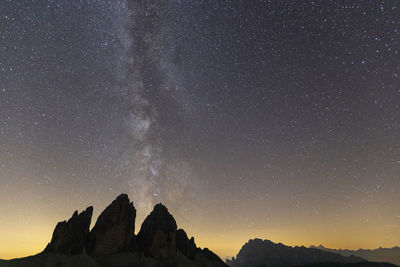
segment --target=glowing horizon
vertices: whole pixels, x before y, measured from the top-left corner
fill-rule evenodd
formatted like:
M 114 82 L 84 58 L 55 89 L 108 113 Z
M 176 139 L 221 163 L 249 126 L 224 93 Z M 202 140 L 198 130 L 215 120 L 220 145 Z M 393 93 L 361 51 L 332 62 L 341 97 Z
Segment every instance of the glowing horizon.
M 222 259 L 235 257 L 241 248 L 248 240 L 256 238 L 267 239 L 275 243 L 281 243 L 288 246 L 304 246 L 306 247 L 323 245 L 325 248 L 338 249 L 348 249 L 352 250 L 363 249 L 391 248 L 396 246 L 400 246 L 400 242 L 396 238 L 400 232 L 400 226 L 396 225 L 381 225 L 377 222 L 370 224 L 364 229 L 341 229 L 334 225 L 325 224 L 321 227 L 320 223 L 310 229 L 305 230 L 303 225 L 298 225 L 292 228 L 285 226 L 270 228 L 266 225 L 265 228 L 240 228 L 240 226 L 230 227 L 228 233 L 222 224 L 213 225 L 212 219 L 206 221 L 207 226 L 202 228 L 200 221 L 183 224 L 180 223 L 179 217 L 174 216 L 174 210 L 169 210 L 177 221 L 178 227 L 184 229 L 189 237 L 193 236 L 197 246 L 203 248 L 207 247 L 217 254 Z M 2 238 L 0 245 L 0 259 L 8 259 L 19 258 L 34 255 L 41 252 L 50 241 L 54 228 L 59 221 L 68 220 L 74 211 L 67 213 L 63 210 L 65 217 L 56 219 L 48 217 L 36 218 L 37 225 L 33 222 L 20 223 L 11 225 L 3 224 L 4 226 L 0 231 Z M 140 230 L 140 226 L 146 215 L 138 209 L 137 211 L 138 215 L 135 221 L 135 235 Z M 94 212 L 90 229 L 94 226 L 98 216 L 105 206 L 101 210 L 94 208 Z M 349 218 L 342 227 L 346 227 L 350 220 Z M 385 240 L 378 240 L 382 236 L 386 236 Z M 78 212 L 85 210 L 82 207 Z

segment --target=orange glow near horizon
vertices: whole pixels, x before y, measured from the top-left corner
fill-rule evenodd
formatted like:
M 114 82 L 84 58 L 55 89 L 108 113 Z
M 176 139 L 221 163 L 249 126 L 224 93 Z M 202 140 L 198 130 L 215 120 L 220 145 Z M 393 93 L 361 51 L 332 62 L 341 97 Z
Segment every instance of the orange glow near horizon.
M 174 216 L 177 221 L 178 228 L 184 228 L 189 237 L 194 236 L 197 246 L 202 248 L 206 247 L 212 250 L 224 260 L 236 255 L 240 249 L 249 239 L 258 238 L 265 239 L 291 246 L 301 246 L 322 245 L 329 248 L 340 249 L 372 249 L 380 247 L 392 247 L 400 244 L 397 238 L 400 234 L 400 227 L 396 225 L 384 225 L 379 221 L 369 221 L 362 225 L 349 225 L 351 219 L 346 220 L 341 224 L 322 224 L 318 221 L 313 224 L 299 221 L 291 226 L 282 225 L 273 227 L 255 227 L 251 228 L 233 224 L 227 232 L 223 223 L 213 223 L 212 219 L 198 220 L 194 223 L 188 222 L 181 224 L 179 216 Z M 63 218 L 35 217 L 28 221 L 14 219 L 12 214 L 8 215 L 9 221 L 4 221 L 0 230 L 1 241 L 0 246 L 0 259 L 20 258 L 36 254 L 42 251 L 50 240 L 54 228 L 57 222 L 64 219 L 68 219 L 72 212 L 68 212 Z M 136 221 L 136 234 L 145 215 L 140 213 Z M 100 211 L 96 210 L 92 222 L 92 227 Z M 170 210 L 173 215 L 173 210 Z

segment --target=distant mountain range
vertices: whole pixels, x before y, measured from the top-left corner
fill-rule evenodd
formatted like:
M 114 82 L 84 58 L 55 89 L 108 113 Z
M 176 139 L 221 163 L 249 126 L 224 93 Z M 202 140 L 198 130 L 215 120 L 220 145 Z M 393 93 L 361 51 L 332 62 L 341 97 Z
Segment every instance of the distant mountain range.
M 332 249 L 326 248 L 321 245 L 317 247 L 311 245 L 311 248 L 316 248 L 325 251 L 332 252 L 340 254 L 344 256 L 348 256 L 353 255 L 361 257 L 369 261 L 375 261 L 392 263 L 400 266 L 400 247 L 386 248 L 380 248 L 371 250 L 367 249 L 352 250 L 342 249 Z
M 303 266 L 307 266 L 312 267 L 316 266 L 329 267 L 333 266 L 356 267 L 379 267 L 391 267 L 396 265 L 387 263 L 369 262 L 365 259 L 354 255 L 344 256 L 337 253 L 325 251 L 317 248 L 296 247 L 292 247 L 281 244 L 282 243 L 277 244 L 268 240 L 254 239 L 248 241 L 240 250 L 236 257 L 226 261 L 227 264 L 232 267 L 280 267 Z
M 227 266 L 218 256 L 206 248 L 202 250 L 196 246 L 193 236 L 190 240 L 183 229 L 177 229 L 177 223 L 166 207 L 158 203 L 144 221 L 138 234 L 134 234 L 135 226 L 136 210 L 126 194 L 121 194 L 100 214 L 92 230 L 89 230 L 93 210 L 93 206 L 78 214 L 76 210 L 69 220 L 60 222 L 56 225 L 50 242 L 42 252 L 34 256 L 6 261 L 0 259 L 0 267 L 6 266 L 47 267 L 59 266 L 68 267 L 180 267 L 223 267 Z

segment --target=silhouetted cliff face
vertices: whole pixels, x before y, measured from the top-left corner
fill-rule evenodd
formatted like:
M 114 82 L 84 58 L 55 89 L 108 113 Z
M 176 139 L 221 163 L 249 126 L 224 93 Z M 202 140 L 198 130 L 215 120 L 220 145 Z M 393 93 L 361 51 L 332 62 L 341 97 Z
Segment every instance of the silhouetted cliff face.
M 326 251 L 340 254 L 344 256 L 348 256 L 353 255 L 364 258 L 365 259 L 369 261 L 373 261 L 386 262 L 398 265 L 400 265 L 400 247 L 386 248 L 380 248 L 372 250 L 366 249 L 353 250 L 341 249 L 335 250 L 337 249 L 332 249 L 326 248 L 320 245 L 320 246 L 316 247 L 312 247 L 322 250 Z
M 186 233 L 183 229 L 179 229 L 176 233 L 176 246 L 178 250 L 182 252 L 185 256 L 192 260 L 195 259 L 197 248 L 193 237 L 189 240 Z
M 136 211 L 132 203 L 126 194 L 121 194 L 102 212 L 90 233 L 87 248 L 87 253 L 94 253 L 107 254 L 125 251 L 128 249 L 131 240 L 134 234 Z
M 51 241 L 45 249 L 45 252 L 54 252 L 68 254 L 78 254 L 83 252 L 85 248 L 93 211 L 93 207 L 88 207 L 87 209 L 79 214 L 76 210 L 68 221 L 63 221 L 58 223 L 54 229 Z
M 99 216 L 93 229 L 89 232 L 90 223 L 93 211 L 93 207 L 88 208 L 80 214 L 76 211 L 68 221 L 59 222 L 56 227 L 51 241 L 43 252 L 37 255 L 25 258 L 8 261 L 0 261 L 0 266 L 89 266 L 111 266 L 116 267 L 120 266 L 161 267 L 212 267 L 227 266 L 219 257 L 209 250 L 197 248 L 193 237 L 189 240 L 184 230 L 178 229 L 175 219 L 161 203 L 156 205 L 153 210 L 144 221 L 137 236 L 134 235 L 136 210 L 126 194 L 121 194 Z
M 292 247 L 281 244 L 276 244 L 268 240 L 254 239 L 255 240 L 250 240 L 242 247 L 236 258 L 237 259 L 227 260 L 227 264 L 233 267 L 249 267 L 273 266 L 277 267 L 292 266 L 328 262 L 345 263 L 366 261 L 364 259 L 357 257 L 345 257 L 339 254 L 322 251 L 317 249 L 301 247 Z
M 138 234 L 137 239 L 138 244 L 140 249 L 144 252 L 146 256 L 150 256 L 155 258 L 164 259 L 173 257 L 176 253 L 176 235 L 177 225 L 175 220 L 169 212 L 167 208 L 161 204 L 157 204 L 153 210 L 150 214 L 144 221 Z

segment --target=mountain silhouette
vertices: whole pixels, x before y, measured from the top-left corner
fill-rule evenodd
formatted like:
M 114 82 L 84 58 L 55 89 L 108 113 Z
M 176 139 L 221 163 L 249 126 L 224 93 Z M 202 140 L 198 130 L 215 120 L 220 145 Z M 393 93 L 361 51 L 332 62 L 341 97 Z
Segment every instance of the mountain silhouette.
M 135 229 L 136 209 L 126 194 L 121 194 L 100 214 L 93 228 L 90 230 L 93 211 L 93 207 L 89 207 L 80 213 L 76 210 L 70 219 L 57 223 L 50 241 L 42 252 L 34 256 L 6 261 L 0 259 L 0 267 L 7 266 L 23 266 L 36 267 L 43 266 L 50 267 L 54 266 L 77 267 L 83 266 L 89 267 L 228 267 L 289 267 L 293 266 L 316 267 L 331 267 L 335 266 L 348 267 L 394 267 L 399 259 L 398 246 L 391 249 L 363 250 L 338 250 L 328 249 L 322 246 L 316 247 L 292 247 L 274 243 L 268 240 L 254 239 L 248 241 L 240 250 L 236 257 L 226 261 L 226 265 L 216 254 L 206 248 L 202 249 L 197 247 L 193 237 L 189 239 L 184 229 L 179 229 L 175 220 L 166 207 L 160 203 L 155 205 L 151 213 L 145 218 L 137 235 L 135 235 Z
M 0 266 L 27 266 L 31 267 L 42 266 L 50 267 L 54 266 L 77 267 L 81 266 L 98 267 L 174 267 L 223 267 L 227 266 L 218 256 L 206 248 L 202 250 L 196 246 L 193 236 L 190 240 L 183 229 L 177 229 L 176 221 L 163 204 L 157 204 L 141 225 L 138 235 L 134 235 L 136 210 L 126 194 L 121 194 L 100 214 L 93 228 L 89 230 L 93 211 L 93 206 L 78 214 L 76 210 L 69 220 L 60 222 L 55 227 L 51 240 L 42 253 L 33 256 L 5 261 L 0 260 Z
M 379 266 L 383 267 L 396 266 L 391 264 L 370 262 L 360 257 L 352 255 L 347 257 L 336 253 L 324 251 L 316 248 L 296 247 L 287 246 L 280 243 L 278 244 L 272 242 L 268 240 L 252 239 L 247 242 L 240 250 L 236 257 L 226 261 L 227 264 L 232 267 L 271 267 L 312 266 L 330 267 L 333 266 L 358 267 L 368 266 L 371 267 Z
M 348 256 L 353 255 L 361 257 L 369 261 L 387 262 L 393 264 L 400 265 L 400 247 L 384 248 L 372 249 L 374 250 L 366 249 L 351 250 L 345 249 L 332 249 L 326 248 L 321 245 L 317 247 L 313 246 L 310 247 L 326 251 L 340 254 L 344 256 Z

